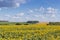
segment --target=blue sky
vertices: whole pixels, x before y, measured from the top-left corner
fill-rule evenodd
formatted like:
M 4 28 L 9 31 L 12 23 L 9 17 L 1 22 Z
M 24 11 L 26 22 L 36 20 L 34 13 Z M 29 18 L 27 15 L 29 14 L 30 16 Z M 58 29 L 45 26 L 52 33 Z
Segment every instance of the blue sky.
M 51 21 L 55 22 L 56 21 L 60 22 L 60 0 L 0 0 L 0 20 L 6 20 L 14 22 L 24 22 L 29 20 L 29 21 L 33 20 L 37 20 L 41 22 L 47 22 Z

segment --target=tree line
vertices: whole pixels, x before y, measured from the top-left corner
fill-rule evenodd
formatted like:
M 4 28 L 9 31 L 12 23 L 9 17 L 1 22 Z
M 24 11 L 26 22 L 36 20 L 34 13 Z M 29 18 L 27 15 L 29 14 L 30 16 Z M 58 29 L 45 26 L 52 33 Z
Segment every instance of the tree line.
M 60 22 L 49 22 L 48 25 L 60 25 Z

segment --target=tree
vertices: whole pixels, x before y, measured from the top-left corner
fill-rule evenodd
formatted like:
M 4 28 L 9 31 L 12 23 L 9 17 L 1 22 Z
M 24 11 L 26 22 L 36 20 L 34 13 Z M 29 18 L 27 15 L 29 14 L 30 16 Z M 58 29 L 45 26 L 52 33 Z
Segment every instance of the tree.
M 16 25 L 22 25 L 20 23 L 16 23 Z
M 39 23 L 39 21 L 27 21 L 27 23 L 33 23 L 31 24 Z

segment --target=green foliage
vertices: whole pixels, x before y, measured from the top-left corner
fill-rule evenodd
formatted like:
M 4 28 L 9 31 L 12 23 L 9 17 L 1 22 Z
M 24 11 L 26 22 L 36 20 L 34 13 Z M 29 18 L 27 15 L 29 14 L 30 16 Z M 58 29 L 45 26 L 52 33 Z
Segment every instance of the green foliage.
M 27 23 L 36 24 L 34 23 L 39 23 L 39 21 L 27 21 Z
M 26 25 L 30 25 L 27 23 L 23 24 Z
M 60 25 L 60 22 L 49 22 L 49 25 Z
M 14 25 L 21 25 L 23 24 L 17 23 Z

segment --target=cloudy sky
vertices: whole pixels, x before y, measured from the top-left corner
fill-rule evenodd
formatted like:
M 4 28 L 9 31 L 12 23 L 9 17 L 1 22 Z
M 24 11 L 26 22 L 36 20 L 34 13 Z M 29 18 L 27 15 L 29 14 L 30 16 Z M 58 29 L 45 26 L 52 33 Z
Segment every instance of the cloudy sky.
M 60 22 L 60 0 L 0 0 L 0 20 L 6 20 L 14 22 L 24 22 L 30 20 L 37 20 L 41 22 L 44 22 L 55 21 L 53 22 L 58 21 Z

